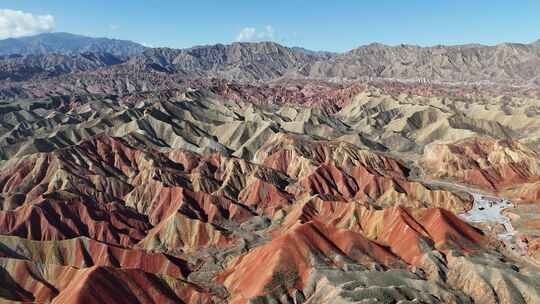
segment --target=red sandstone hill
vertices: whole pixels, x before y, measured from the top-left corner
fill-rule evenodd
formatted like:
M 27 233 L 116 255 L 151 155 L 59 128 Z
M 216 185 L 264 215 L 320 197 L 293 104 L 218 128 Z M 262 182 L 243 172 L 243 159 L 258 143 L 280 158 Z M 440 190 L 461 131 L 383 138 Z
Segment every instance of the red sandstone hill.
M 304 108 L 294 104 L 250 103 L 244 100 L 242 88 L 236 88 L 237 98 L 225 99 L 221 95 L 193 90 L 134 95 L 128 100 L 113 96 L 64 97 L 24 102 L 0 103 L 0 272 L 4 284 L 0 287 L 1 300 L 34 302 L 181 303 L 347 303 L 361 301 L 443 303 L 495 302 L 499 299 L 534 299 L 540 289 L 526 258 L 511 255 L 493 235 L 501 227 L 470 226 L 456 215 L 470 208 L 473 200 L 468 194 L 423 182 L 423 172 L 467 182 L 478 181 L 504 191 L 534 194 L 536 153 L 514 141 L 481 139 L 453 144 L 467 127 L 467 134 L 513 134 L 507 126 L 452 112 L 465 106 L 428 96 L 386 95 L 383 91 L 367 90 L 354 95 L 345 108 Z M 515 221 L 531 219 L 524 214 L 515 214 Z M 537 249 L 531 237 L 529 250 L 532 256 Z M 425 154 L 421 147 L 430 142 Z
M 187 289 L 155 283 L 145 273 L 165 275 L 182 280 L 188 275 L 202 273 L 208 261 L 202 256 L 191 265 L 183 261 L 191 255 L 218 250 L 235 250 L 240 242 L 251 248 L 261 237 L 272 238 L 268 243 L 236 258 L 239 264 L 219 275 L 232 300 L 263 295 L 283 268 L 300 274 L 290 288 L 304 289 L 313 265 L 342 268 L 351 263 L 371 267 L 376 264 L 386 268 L 406 269 L 406 265 L 419 265 L 428 250 L 452 248 L 467 253 L 484 245 L 483 236 L 447 212 L 427 210 L 414 218 L 406 209 L 375 211 L 363 199 L 369 198 L 384 204 L 394 198 L 413 208 L 415 200 L 428 200 L 436 206 L 442 203 L 459 208 L 457 204 L 468 204 L 458 197 L 440 190 L 433 191 L 407 180 L 404 166 L 393 159 L 347 145 L 289 137 L 277 137 L 269 141 L 255 155 L 261 164 L 215 154 L 202 155 L 180 150 L 166 152 L 138 148 L 121 139 L 101 136 L 55 152 L 34 154 L 10 161 L 0 175 L 3 197 L 11 202 L 1 212 L 0 234 L 29 239 L 39 247 L 29 252 L 12 247 L 16 239 L 4 239 L 7 249 L 3 254 L 6 258 L 29 260 L 64 267 L 82 268 L 69 275 L 71 283 L 65 287 L 56 287 L 46 292 L 31 290 L 14 298 L 35 297 L 60 301 L 117 301 L 124 297 L 139 301 L 176 301 L 188 298 L 207 302 L 211 299 L 195 284 Z M 264 229 L 254 234 L 247 229 L 254 217 L 267 216 L 278 220 L 283 213 L 282 228 Z M 120 298 L 106 287 L 121 281 L 129 287 Z M 268 277 L 261 276 L 253 263 L 272 265 L 268 270 Z M 150 295 L 131 291 L 148 285 L 156 289 Z M 91 286 L 104 292 L 97 295 L 88 291 Z M 312 255 L 321 261 L 315 264 L 310 260 Z M 39 248 L 40 241 L 50 245 Z M 88 238 L 73 244 L 81 236 Z M 104 265 L 112 268 L 90 268 Z M 22 279 L 10 275 L 15 282 Z M 54 256 L 43 258 L 50 251 Z M 275 155 L 289 155 L 283 159 Z M 46 279 L 49 284 L 60 284 Z
M 433 145 L 427 148 L 422 163 L 430 175 L 436 178 L 445 178 L 459 181 L 463 183 L 499 191 L 509 188 L 515 185 L 538 181 L 540 173 L 540 166 L 537 153 L 517 141 L 500 141 L 489 139 L 472 139 L 450 144 L 443 144 Z
M 365 220 L 359 223 L 358 232 L 347 229 L 340 229 L 330 225 L 323 224 L 322 220 L 327 218 L 319 216 L 317 210 L 307 211 L 304 206 L 298 222 L 291 222 L 292 218 L 286 221 L 285 227 L 276 232 L 272 241 L 232 261 L 225 272 L 220 277 L 226 287 L 232 294 L 231 303 L 245 303 L 248 299 L 275 293 L 293 294 L 295 290 L 305 290 L 310 281 L 310 277 L 316 270 L 331 267 L 347 270 L 348 264 L 355 264 L 365 270 L 379 265 L 384 268 L 403 268 L 406 264 L 422 266 L 427 255 L 436 248 L 443 251 L 456 250 L 467 252 L 479 251 L 486 243 L 485 237 L 475 229 L 462 222 L 454 215 L 441 209 L 417 210 L 417 218 L 413 217 L 409 212 L 401 208 L 378 211 L 370 211 L 360 206 L 358 212 L 362 213 Z M 291 217 L 297 217 L 298 213 L 292 212 Z M 265 265 L 264 270 L 260 269 L 257 265 Z M 313 214 L 306 217 L 305 211 Z

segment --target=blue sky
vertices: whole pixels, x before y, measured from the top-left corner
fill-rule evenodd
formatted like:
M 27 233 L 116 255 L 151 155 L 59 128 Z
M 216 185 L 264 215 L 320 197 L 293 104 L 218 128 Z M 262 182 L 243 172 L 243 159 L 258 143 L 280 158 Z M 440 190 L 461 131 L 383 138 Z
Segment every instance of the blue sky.
M 270 1 L 246 0 L 199 0 L 193 1 L 149 0 L 1 0 L 0 8 L 28 13 L 37 16 L 51 15 L 54 19 L 54 30 L 93 36 L 127 39 L 153 46 L 166 46 L 180 48 L 203 44 L 228 43 L 238 40 L 272 40 L 290 46 L 300 46 L 316 50 L 345 51 L 361 45 L 377 42 L 393 45 L 403 43 L 424 45 L 449 44 L 459 44 L 473 42 L 492 44 L 503 42 L 531 42 L 540 38 L 540 1 L 459 0 L 447 1 L 428 0 L 330 1 L 274 0 Z M 40 27 L 42 31 L 50 29 L 49 25 Z

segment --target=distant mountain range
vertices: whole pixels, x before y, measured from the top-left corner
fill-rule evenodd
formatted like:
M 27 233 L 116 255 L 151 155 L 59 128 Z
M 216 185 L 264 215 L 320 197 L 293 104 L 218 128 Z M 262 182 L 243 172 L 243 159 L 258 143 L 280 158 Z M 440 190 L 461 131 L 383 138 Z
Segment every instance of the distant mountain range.
M 0 80 L 22 81 L 29 80 L 36 77 L 45 78 L 49 78 L 71 73 L 95 70 L 98 68 L 105 67 L 121 63 L 125 61 L 125 57 L 118 57 L 109 53 L 82 53 L 80 54 L 67 55 L 59 54 L 35 55 L 28 55 L 24 56 L 18 55 L 11 55 L 10 57 L 0 61 Z
M 95 38 L 67 33 L 45 33 L 33 36 L 0 40 L 0 56 L 6 56 L 15 54 L 20 55 L 34 55 L 61 54 L 68 55 L 91 52 L 108 53 L 121 57 L 135 55 L 141 53 L 146 47 L 131 41 L 103 38 Z
M 177 81 L 183 79 L 221 79 L 247 83 L 256 83 L 289 79 L 314 79 L 335 82 L 342 82 L 371 79 L 387 79 L 405 81 L 449 83 L 485 83 L 527 86 L 540 86 L 540 41 L 529 44 L 506 43 L 493 46 L 474 44 L 467 45 L 422 47 L 411 45 L 389 46 L 375 43 L 342 53 L 312 51 L 296 47 L 290 48 L 272 42 L 219 44 L 182 49 L 160 48 L 146 48 L 133 42 L 100 38 L 92 38 L 62 33 L 55 33 L 23 38 L 0 41 L 0 54 L 18 54 L 4 57 L 0 62 L 0 78 L 17 82 L 38 78 L 42 79 L 54 77 L 64 74 L 72 74 L 63 78 L 66 83 L 88 83 L 93 86 L 119 87 L 112 84 L 117 79 L 129 79 L 130 91 L 151 87 L 158 88 L 162 80 Z
M 130 70 L 145 70 L 172 73 L 195 77 L 221 78 L 246 82 L 274 80 L 281 78 L 311 78 L 336 81 L 355 80 L 366 78 L 380 78 L 408 80 L 451 82 L 497 82 L 526 84 L 530 83 L 539 84 L 540 66 L 540 43 L 526 44 L 513 44 L 507 43 L 494 46 L 474 45 L 422 47 L 409 45 L 391 46 L 372 44 L 360 47 L 344 53 L 313 52 L 297 48 L 289 48 L 271 42 L 259 43 L 234 43 L 230 45 L 215 45 L 181 50 L 169 49 L 149 49 L 120 66 L 114 68 L 116 72 Z

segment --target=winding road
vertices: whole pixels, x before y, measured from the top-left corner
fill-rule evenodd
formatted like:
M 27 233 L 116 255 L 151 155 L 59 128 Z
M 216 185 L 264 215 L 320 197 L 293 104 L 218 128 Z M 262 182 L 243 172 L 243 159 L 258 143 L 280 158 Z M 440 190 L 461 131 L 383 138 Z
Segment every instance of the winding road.
M 488 196 L 477 193 L 470 192 L 474 199 L 473 207 L 468 211 L 459 215 L 463 220 L 472 223 L 484 223 L 490 225 L 501 224 L 504 228 L 504 232 L 497 234 L 497 238 L 505 243 L 508 249 L 518 255 L 523 256 L 527 255 L 527 244 L 517 238 L 517 232 L 512 225 L 510 218 L 502 213 L 503 210 L 507 208 L 513 207 L 513 205 L 510 201 L 506 199 Z
M 462 220 L 472 224 L 485 224 L 492 227 L 495 225 L 503 225 L 505 231 L 497 234 L 497 238 L 503 242 L 510 252 L 539 266 L 537 262 L 532 260 L 528 255 L 528 245 L 517 237 L 517 231 L 513 226 L 509 217 L 502 212 L 508 208 L 513 208 L 514 206 L 509 200 L 480 193 L 482 189 L 477 189 L 467 185 L 463 185 L 439 180 L 433 180 L 425 181 L 424 179 L 424 183 L 440 187 L 469 193 L 474 199 L 472 208 L 466 212 L 458 215 Z

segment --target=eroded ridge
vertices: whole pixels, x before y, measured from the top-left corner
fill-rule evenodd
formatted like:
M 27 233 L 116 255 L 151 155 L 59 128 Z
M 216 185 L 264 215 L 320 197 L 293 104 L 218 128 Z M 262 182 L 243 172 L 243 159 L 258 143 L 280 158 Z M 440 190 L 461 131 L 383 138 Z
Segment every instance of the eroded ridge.
M 14 301 L 73 303 L 81 301 L 119 303 L 127 300 L 144 303 L 354 303 L 359 301 L 443 303 L 532 303 L 540 297 L 538 269 L 527 260 L 535 246 L 524 245 L 519 228 L 509 214 L 519 209 L 523 200 L 534 198 L 537 158 L 533 149 L 511 137 L 523 125 L 486 122 L 485 117 L 467 115 L 464 101 L 415 96 L 396 96 L 374 88 L 353 92 L 348 104 L 329 108 L 252 102 L 241 98 L 230 99 L 209 90 L 188 90 L 155 94 L 134 94 L 127 97 L 94 95 L 19 101 L 0 104 L 0 270 L 6 284 L 0 287 L 2 299 Z M 513 201 L 449 187 L 476 179 L 489 190 L 523 194 L 523 199 L 499 194 Z M 446 178 L 445 183 L 428 183 L 430 177 Z M 467 143 L 462 150 L 447 142 Z M 527 182 L 527 193 L 514 188 Z

